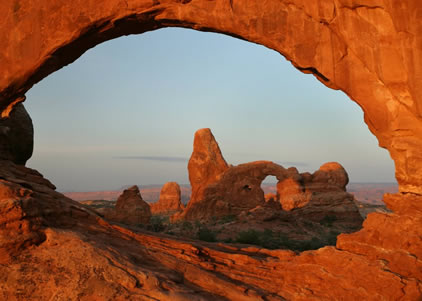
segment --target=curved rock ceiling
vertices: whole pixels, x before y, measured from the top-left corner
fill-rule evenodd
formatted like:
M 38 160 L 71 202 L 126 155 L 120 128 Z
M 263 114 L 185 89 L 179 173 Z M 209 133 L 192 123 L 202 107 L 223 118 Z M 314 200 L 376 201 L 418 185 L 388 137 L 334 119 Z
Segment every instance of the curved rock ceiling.
M 0 18 L 2 25 L 0 31 L 0 67 L 0 109 L 4 118 L 9 113 L 11 104 L 22 101 L 26 92 L 37 82 L 49 74 L 74 61 L 87 50 L 104 41 L 124 35 L 140 33 L 164 27 L 175 26 L 222 33 L 260 44 L 277 51 L 290 60 L 295 67 L 305 73 L 312 73 L 326 86 L 343 91 L 363 108 L 366 124 L 378 140 L 380 146 L 388 149 L 395 163 L 396 175 L 401 192 L 422 193 L 422 151 L 422 132 L 421 111 L 422 86 L 418 84 L 422 79 L 422 55 L 422 4 L 417 0 L 402 1 L 384 0 L 320 0 L 316 1 L 294 0 L 122 0 L 93 1 L 64 1 L 3 0 L 0 4 Z

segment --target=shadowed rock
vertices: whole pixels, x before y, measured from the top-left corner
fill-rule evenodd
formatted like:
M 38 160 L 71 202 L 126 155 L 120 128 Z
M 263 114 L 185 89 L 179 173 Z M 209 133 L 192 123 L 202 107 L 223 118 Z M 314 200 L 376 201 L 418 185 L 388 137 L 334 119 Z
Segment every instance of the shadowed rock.
M 16 105 L 10 113 L 8 117 L 0 118 L 0 159 L 10 160 L 15 163 L 21 165 L 25 165 L 26 161 L 32 156 L 33 148 L 33 127 L 32 120 L 23 105 L 22 103 Z

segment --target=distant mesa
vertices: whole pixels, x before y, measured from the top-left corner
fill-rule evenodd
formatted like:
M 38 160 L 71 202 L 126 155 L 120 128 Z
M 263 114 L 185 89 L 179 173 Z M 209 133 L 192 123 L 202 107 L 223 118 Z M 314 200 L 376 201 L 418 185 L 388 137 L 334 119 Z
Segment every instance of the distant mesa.
M 163 185 L 161 191 L 159 200 L 155 203 L 150 204 L 151 208 L 151 214 L 160 214 L 169 215 L 173 214 L 177 212 L 181 212 L 185 208 L 181 201 L 181 190 L 179 184 L 175 182 L 168 182 Z

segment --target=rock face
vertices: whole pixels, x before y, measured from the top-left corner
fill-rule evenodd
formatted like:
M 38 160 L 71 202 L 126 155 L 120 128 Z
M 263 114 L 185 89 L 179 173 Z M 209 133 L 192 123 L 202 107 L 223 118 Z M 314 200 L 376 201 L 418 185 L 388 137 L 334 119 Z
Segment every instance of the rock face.
M 134 225 L 145 224 L 149 223 L 151 217 L 151 213 L 150 206 L 143 200 L 139 191 L 139 188 L 135 185 L 123 191 L 123 192 L 119 197 L 116 203 L 115 208 L 105 211 L 104 214 L 106 218 L 113 221 L 130 225 Z
M 22 104 L 17 104 L 10 113 L 8 117 L 0 118 L 0 159 L 10 160 L 17 164 L 24 165 L 28 159 L 32 156 L 33 148 L 33 127 L 32 120 Z
M 90 0 L 83 7 L 77 2 L 68 3 L 44 2 L 29 0 L 2 0 L 0 6 L 2 25 L 0 31 L 0 70 L 0 111 L 2 117 L 6 117 L 12 106 L 23 98 L 28 89 L 49 74 L 72 62 L 90 48 L 104 41 L 125 35 L 143 32 L 169 26 L 177 26 L 222 33 L 263 45 L 282 54 L 300 71 L 313 74 L 326 86 L 343 91 L 363 109 L 365 121 L 373 134 L 377 136 L 380 146 L 388 149 L 396 167 L 396 175 L 402 192 L 422 193 L 422 121 L 420 117 L 422 110 L 422 87 L 419 83 L 422 76 L 420 65 L 422 54 L 420 16 L 422 12 L 422 2 L 415 0 L 403 1 L 387 0 L 361 1 L 355 2 L 347 0 L 309 1 L 252 0 L 245 3 L 241 1 L 183 1 L 177 0 L 165 1 L 133 0 L 122 6 L 120 0 L 108 0 L 99 7 L 96 1 Z
M 160 194 L 159 201 L 153 204 L 150 204 L 152 214 L 164 214 L 168 215 L 183 211 L 184 207 L 181 201 L 181 190 L 179 185 L 175 182 L 168 182 L 163 185 Z

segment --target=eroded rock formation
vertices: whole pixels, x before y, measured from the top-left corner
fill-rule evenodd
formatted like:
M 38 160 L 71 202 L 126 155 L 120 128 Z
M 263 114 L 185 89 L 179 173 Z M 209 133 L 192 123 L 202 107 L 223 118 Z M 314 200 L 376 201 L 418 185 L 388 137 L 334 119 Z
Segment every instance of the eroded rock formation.
M 225 172 L 223 172 L 218 180 L 204 187 L 204 192 L 201 199 L 196 199 L 194 203 L 188 205 L 183 213 L 183 219 L 190 220 L 195 220 L 208 219 L 213 217 L 220 217 L 228 215 L 236 215 L 243 211 L 265 204 L 264 192 L 261 188 L 262 181 L 269 175 L 274 175 L 280 180 L 290 175 L 288 170 L 270 161 L 258 161 L 254 162 L 242 164 L 228 168 Z
M 352 196 L 346 192 L 346 186 L 348 182 L 348 176 L 345 170 L 339 163 L 333 162 L 324 163 L 314 174 L 306 173 L 300 174 L 297 169 L 293 167 L 286 169 L 279 165 L 269 161 L 259 161 L 242 164 L 221 169 L 214 168 L 215 164 L 209 164 L 215 160 L 197 160 L 196 158 L 207 158 L 214 157 L 216 152 L 218 158 L 223 158 L 217 143 L 210 130 L 206 129 L 206 135 L 197 135 L 205 130 L 199 130 L 195 136 L 194 150 L 190 161 L 189 172 L 193 171 L 193 175 L 189 173 L 190 180 L 204 179 L 204 183 L 198 182 L 192 184 L 200 192 L 193 196 L 184 211 L 172 216 L 172 221 L 185 220 L 200 220 L 204 221 L 227 216 L 236 216 L 261 206 L 263 208 L 258 210 L 262 216 L 275 216 L 273 211 L 282 210 L 287 211 L 296 210 L 295 216 L 318 222 L 329 216 L 339 220 L 345 230 L 356 230 L 361 228 L 362 218 Z M 264 179 L 269 175 L 277 177 L 277 195 L 271 199 L 266 200 L 261 185 Z M 211 178 L 209 170 L 213 172 Z M 205 143 L 210 143 L 209 147 Z
M 190 181 L 192 191 L 190 200 L 187 205 L 187 212 L 190 212 L 192 207 L 198 202 L 204 199 L 204 192 L 205 188 L 219 180 L 223 172 L 229 168 L 213 135 L 209 128 L 204 128 L 195 132 L 193 146 L 193 151 L 188 164 L 189 181 Z M 172 220 L 179 220 L 184 218 L 185 210 L 183 213 L 174 215 Z
M 129 225 L 134 225 L 147 224 L 151 217 L 151 210 L 149 205 L 143 200 L 139 190 L 138 186 L 135 185 L 123 191 L 123 193 L 119 197 L 114 208 L 111 208 L 104 211 L 104 215 L 106 219 L 117 222 Z
M 168 215 L 183 211 L 184 207 L 181 201 L 181 190 L 179 185 L 175 182 L 168 182 L 163 185 L 160 194 L 160 198 L 156 203 L 150 204 L 152 214 L 163 214 Z

